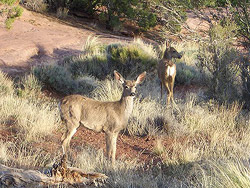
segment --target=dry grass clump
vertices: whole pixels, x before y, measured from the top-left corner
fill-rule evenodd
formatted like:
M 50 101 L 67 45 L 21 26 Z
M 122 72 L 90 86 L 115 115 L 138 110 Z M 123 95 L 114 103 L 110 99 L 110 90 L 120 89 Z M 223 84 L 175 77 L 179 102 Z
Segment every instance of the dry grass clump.
M 41 167 L 44 167 L 49 165 L 52 164 L 52 163 L 54 159 L 53 159 L 51 154 L 39 148 L 35 148 L 30 145 L 29 143 L 25 143 L 21 140 L 17 140 L 13 142 L 8 141 L 6 142 L 1 141 L 0 144 L 0 151 L 2 155 L 0 157 L 0 162 L 8 166 L 20 168 L 33 168 L 31 169 L 37 168 L 41 169 Z
M 129 45 L 135 46 L 133 45 L 135 45 L 141 48 L 145 53 L 150 54 L 151 58 L 155 59 L 159 59 L 159 52 L 157 50 L 152 44 L 144 42 L 143 40 L 139 38 L 135 38 L 132 43 L 128 44 Z
M 13 81 L 9 78 L 8 78 L 7 74 L 6 74 L 1 71 L 0 72 L 0 95 L 10 95 L 14 93 Z
M 98 40 L 98 36 L 89 35 L 85 43 L 82 48 L 82 50 L 85 54 L 92 55 L 97 55 L 102 53 L 102 50 L 100 42 Z
M 2 88 L 2 95 L 0 95 L 0 123 L 8 127 L 15 127 L 20 137 L 23 137 L 25 141 L 32 140 L 38 140 L 46 135 L 47 135 L 57 128 L 59 120 L 59 115 L 57 105 L 51 101 L 42 103 L 37 100 L 30 100 L 26 98 L 36 97 L 34 95 L 41 90 L 41 86 L 35 81 L 37 81 L 32 75 L 24 78 L 23 81 L 23 89 L 19 89 L 19 93 L 21 92 L 32 97 L 18 97 L 15 93 L 14 86 L 12 81 L 6 77 L 7 76 L 0 71 L 0 76 L 2 77 L 2 81 L 0 84 L 0 88 Z
M 246 188 L 250 186 L 250 179 L 249 181 L 250 173 L 249 162 L 247 161 L 243 161 L 237 158 L 232 159 L 234 160 L 228 161 L 218 161 L 210 160 L 201 164 L 196 166 L 195 171 L 195 178 L 196 180 L 194 184 L 195 187 L 201 187 L 210 188 L 217 187 L 222 188 L 227 187 L 242 188 Z
M 0 96 L 0 122 L 6 125 L 13 124 L 18 130 L 19 134 L 27 140 L 37 140 L 47 135 L 57 128 L 59 120 L 59 114 L 57 108 L 50 106 L 49 107 L 47 103 L 43 104 L 35 104 L 31 103 L 24 99 L 19 98 L 14 96 Z
M 7 162 L 7 161 L 9 158 L 8 151 L 7 153 L 8 148 L 7 147 L 7 143 L 1 140 L 0 141 L 0 162 L 2 163 Z
M 24 3 L 27 8 L 37 12 L 41 12 L 42 13 L 47 11 L 48 5 L 45 0 L 26 0 L 25 3 Z

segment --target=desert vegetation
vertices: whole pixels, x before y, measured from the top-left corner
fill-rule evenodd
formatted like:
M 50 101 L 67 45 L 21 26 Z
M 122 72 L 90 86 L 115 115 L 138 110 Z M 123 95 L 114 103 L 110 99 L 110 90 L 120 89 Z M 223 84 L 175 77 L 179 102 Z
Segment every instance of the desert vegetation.
M 132 77 L 143 70 L 148 71 L 148 76 L 144 83 L 138 88 L 140 95 L 135 98 L 133 111 L 127 129 L 123 131 L 125 135 L 141 137 L 150 136 L 155 138 L 155 143 L 151 152 L 154 156 L 151 161 L 143 162 L 136 158 L 132 159 L 121 159 L 111 168 L 103 150 L 98 150 L 88 145 L 73 149 L 75 156 L 71 160 L 72 165 L 90 171 L 97 171 L 105 174 L 110 177 L 106 185 L 108 187 L 163 187 L 167 186 L 172 187 L 248 187 L 250 183 L 249 179 L 250 125 L 250 115 L 244 102 L 242 82 L 241 78 L 243 72 L 236 66 L 230 62 L 240 62 L 240 53 L 230 47 L 220 35 L 231 38 L 231 29 L 235 26 L 227 25 L 222 28 L 218 25 L 211 29 L 210 39 L 206 42 L 199 43 L 195 42 L 177 43 L 172 44 L 179 51 L 183 51 L 183 58 L 176 61 L 178 73 L 178 66 L 181 72 L 176 84 L 188 86 L 195 84 L 202 85 L 206 83 L 206 87 L 198 92 L 186 92 L 184 96 L 176 90 L 176 106 L 169 108 L 165 108 L 165 102 L 160 100 L 160 87 L 155 71 L 157 63 L 161 56 L 160 47 L 156 47 L 137 39 L 129 43 L 102 45 L 98 42 L 98 38 L 91 36 L 84 46 L 81 55 L 65 58 L 64 63 L 53 65 L 45 65 L 34 67 L 30 73 L 17 81 L 13 81 L 1 72 L 1 129 L 12 132 L 12 137 L 1 140 L 1 163 L 16 167 L 36 168 L 49 166 L 61 155 L 61 151 L 46 152 L 42 146 L 36 147 L 41 142 L 57 142 L 57 147 L 60 148 L 60 141 L 53 139 L 56 133 L 62 129 L 57 107 L 56 100 L 43 94 L 42 89 L 47 88 L 64 95 L 79 93 L 101 101 L 109 101 L 118 100 L 121 96 L 121 87 L 113 78 L 111 71 L 116 69 L 128 77 Z M 218 40 L 215 46 L 211 41 L 216 41 L 213 37 L 223 40 L 225 45 L 220 45 Z M 216 67 L 214 60 L 218 63 L 222 67 Z
M 147 77 L 138 89 L 138 94 L 134 100 L 134 107 L 126 129 L 121 133 L 131 140 L 138 140 L 153 143 L 146 148 L 140 147 L 140 142 L 136 143 L 139 148 L 132 148 L 139 150 L 138 155 L 130 158 L 124 153 L 120 154 L 112 167 L 104 150 L 82 142 L 83 138 L 77 135 L 71 139 L 76 141 L 71 145 L 72 156 L 68 157 L 70 166 L 105 174 L 109 177 L 104 187 L 144 188 L 173 187 L 202 187 L 206 188 L 219 187 L 223 188 L 230 187 L 245 188 L 250 187 L 250 165 L 249 161 L 250 151 L 250 79 L 249 48 L 239 50 L 236 46 L 240 41 L 246 47 L 249 43 L 249 15 L 244 6 L 249 6 L 248 0 L 241 3 L 237 1 L 212 1 L 198 1 L 197 5 L 189 1 L 185 5 L 194 8 L 223 6 L 230 3 L 231 17 L 225 18 L 211 24 L 206 37 L 193 36 L 192 40 L 176 40 L 171 44 L 183 57 L 175 60 L 177 71 L 175 86 L 175 104 L 166 108 L 166 100 L 160 100 L 160 85 L 157 75 L 157 64 L 161 60 L 164 49 L 162 44 L 154 45 L 141 39 L 137 39 L 127 42 L 104 44 L 100 42 L 98 37 L 90 35 L 83 46 L 80 54 L 64 58 L 63 62 L 54 63 L 48 62 L 34 67 L 24 75 L 14 78 L 9 77 L 6 73 L 0 71 L 0 163 L 12 167 L 44 170 L 51 167 L 53 163 L 62 157 L 61 142 L 60 138 L 64 131 L 58 108 L 58 99 L 69 94 L 81 94 L 100 101 L 113 101 L 121 99 L 122 89 L 121 85 L 114 80 L 113 70 L 119 71 L 125 78 L 132 79 L 142 72 L 147 70 Z M 88 7 L 89 15 L 94 15 L 101 9 L 94 9 L 100 1 L 47 1 L 38 1 L 25 1 L 25 5 L 36 11 L 41 12 L 45 9 L 62 7 L 61 11 L 74 10 L 81 2 Z M 98 14 L 111 27 L 120 25 L 116 23 L 122 20 L 110 16 L 113 12 L 106 12 Z M 126 12 L 118 6 L 110 11 L 117 12 L 116 16 L 124 16 L 127 20 L 134 12 Z M 148 30 L 154 24 L 135 22 Z M 102 1 L 102 8 L 106 6 L 108 1 Z M 139 1 L 135 1 L 132 7 L 138 5 Z M 152 8 L 151 3 L 144 10 Z M 179 1 L 173 1 L 176 6 Z M 152 15 L 152 20 L 158 16 Z M 142 156 L 149 155 L 149 159 Z M 146 12 L 140 12 L 145 16 Z M 127 10 L 131 8 L 126 6 Z
M 12 25 L 16 18 L 20 17 L 22 15 L 23 9 L 17 4 L 15 3 L 18 1 L 14 0 L 1 0 L 0 3 L 0 16 L 4 18 L 5 22 L 5 25 L 7 29 L 11 29 Z

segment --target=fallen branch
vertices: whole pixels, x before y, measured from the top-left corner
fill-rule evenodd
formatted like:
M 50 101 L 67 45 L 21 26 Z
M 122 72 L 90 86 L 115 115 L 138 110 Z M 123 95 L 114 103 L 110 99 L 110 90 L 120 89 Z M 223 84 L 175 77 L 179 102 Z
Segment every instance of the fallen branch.
M 104 174 L 98 173 L 88 173 L 79 168 L 67 167 L 66 162 L 66 158 L 64 155 L 59 164 L 55 163 L 50 171 L 50 175 L 44 174 L 36 170 L 27 170 L 8 167 L 0 164 L 0 187 L 15 187 L 19 188 L 20 187 L 30 188 L 37 187 L 45 187 L 53 185 L 58 185 L 87 186 L 85 185 L 92 186 L 99 186 L 103 184 L 108 177 Z

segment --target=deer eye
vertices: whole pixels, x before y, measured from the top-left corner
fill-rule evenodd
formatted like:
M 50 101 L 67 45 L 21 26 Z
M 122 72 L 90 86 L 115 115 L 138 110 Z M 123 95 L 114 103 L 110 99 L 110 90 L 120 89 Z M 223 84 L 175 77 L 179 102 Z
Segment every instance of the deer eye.
M 125 89 L 128 89 L 130 87 L 126 86 L 125 85 Z

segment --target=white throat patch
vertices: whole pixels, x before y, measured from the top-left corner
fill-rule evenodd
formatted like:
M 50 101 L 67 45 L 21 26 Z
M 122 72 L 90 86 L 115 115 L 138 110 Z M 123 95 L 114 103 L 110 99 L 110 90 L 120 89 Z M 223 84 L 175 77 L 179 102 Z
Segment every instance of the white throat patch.
M 175 67 L 170 67 L 169 65 L 167 68 L 167 75 L 169 76 L 173 76 L 175 72 Z

